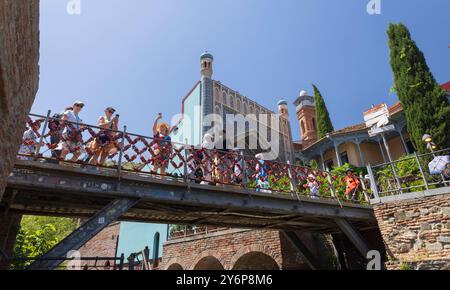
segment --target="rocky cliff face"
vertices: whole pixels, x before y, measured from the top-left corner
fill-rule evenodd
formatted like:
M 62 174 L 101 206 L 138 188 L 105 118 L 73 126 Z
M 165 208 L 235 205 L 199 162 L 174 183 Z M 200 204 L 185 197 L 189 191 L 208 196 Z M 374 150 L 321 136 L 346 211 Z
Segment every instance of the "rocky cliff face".
M 38 89 L 39 71 L 39 0 L 0 0 L 0 201 L 6 184 L 6 179 L 13 167 L 16 153 L 24 130 L 27 117 Z

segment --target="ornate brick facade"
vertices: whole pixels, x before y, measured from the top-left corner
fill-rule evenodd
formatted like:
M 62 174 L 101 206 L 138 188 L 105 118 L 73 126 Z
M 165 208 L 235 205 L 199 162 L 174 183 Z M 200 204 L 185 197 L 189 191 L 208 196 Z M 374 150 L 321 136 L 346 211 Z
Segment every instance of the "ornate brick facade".
M 179 270 L 183 269 L 186 270 L 209 270 L 216 269 L 237 270 L 280 269 L 286 270 L 293 269 L 309 269 L 307 265 L 303 262 L 298 252 L 280 231 L 266 230 L 236 230 L 231 230 L 223 231 L 212 234 L 201 235 L 188 238 L 170 241 L 164 245 L 163 258 L 160 269 Z M 314 255 L 324 260 L 329 259 L 327 249 L 319 246 L 322 243 L 317 243 L 317 237 L 305 234 L 301 234 L 301 239 Z
M 386 264 L 387 269 L 443 269 L 450 270 L 450 194 L 439 195 L 387 203 L 375 206 L 375 212 L 384 241 L 389 260 Z
M 120 230 L 120 222 L 113 222 L 104 229 L 79 249 L 81 257 L 115 257 L 120 254 L 116 253 L 117 249 L 118 242 Z M 87 263 L 90 267 L 93 263 L 93 261 L 86 262 L 82 262 L 82 267 Z M 104 260 L 100 262 L 99 261 L 98 265 L 105 265 L 106 261 Z M 110 259 L 110 265 L 114 265 L 114 261 Z

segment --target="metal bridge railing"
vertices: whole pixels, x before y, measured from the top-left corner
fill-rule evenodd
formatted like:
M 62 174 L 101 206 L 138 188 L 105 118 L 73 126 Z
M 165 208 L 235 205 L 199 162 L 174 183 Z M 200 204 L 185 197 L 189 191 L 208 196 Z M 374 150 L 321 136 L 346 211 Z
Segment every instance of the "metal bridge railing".
M 182 239 L 187 238 L 194 237 L 202 235 L 210 234 L 230 229 L 229 228 L 223 227 L 199 226 L 177 225 L 170 225 L 169 227 L 169 231 L 168 240 L 170 241 Z
M 63 166 L 88 167 L 95 169 L 116 171 L 119 180 L 124 172 L 147 176 L 170 179 L 186 182 L 238 187 L 254 192 L 263 192 L 275 195 L 289 195 L 300 200 L 301 196 L 316 199 L 331 199 L 336 201 L 342 206 L 342 200 L 358 203 L 368 203 L 368 191 L 363 186 L 349 199 L 345 193 L 345 176 L 318 170 L 307 167 L 272 161 L 261 162 L 253 156 L 245 156 L 243 152 L 233 151 L 210 150 L 132 133 L 128 132 L 126 126 L 121 130 L 117 131 L 84 124 L 78 124 L 50 117 L 50 110 L 46 116 L 30 114 L 28 121 L 28 130 L 24 135 L 18 157 L 20 159 L 57 163 Z M 312 195 L 307 183 L 308 176 L 312 176 L 320 189 L 317 195 Z M 68 153 L 64 160 L 61 155 L 64 150 Z M 165 171 L 160 170 L 165 167 Z
M 78 257 L 56 258 L 43 258 L 35 257 L 37 258 L 25 257 L 26 258 L 19 257 L 9 258 L 5 259 L 11 264 L 10 269 L 15 270 L 26 270 L 30 263 L 37 261 L 59 261 L 62 263 L 55 270 L 65 270 L 124 270 L 125 260 L 123 253 L 120 257 Z M 44 268 L 42 269 L 35 269 L 38 270 L 48 270 L 48 268 Z
M 450 163 L 448 160 L 450 153 L 450 149 L 445 149 L 425 154 L 419 154 L 415 153 L 401 158 L 392 162 L 385 163 L 375 166 L 367 165 L 370 181 L 370 186 L 374 199 L 387 196 L 399 195 L 419 191 L 423 191 L 438 188 L 450 186 Z

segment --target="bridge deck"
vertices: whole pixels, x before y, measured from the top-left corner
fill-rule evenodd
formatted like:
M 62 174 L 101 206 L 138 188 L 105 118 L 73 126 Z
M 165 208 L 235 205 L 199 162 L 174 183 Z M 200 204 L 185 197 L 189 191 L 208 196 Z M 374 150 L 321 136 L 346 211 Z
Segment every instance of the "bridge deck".
M 302 230 L 326 233 L 340 232 L 335 219 L 344 218 L 360 230 L 376 227 L 376 221 L 371 206 L 343 202 L 342 208 L 336 200 L 313 199 L 282 194 L 260 193 L 231 186 L 220 187 L 186 183 L 181 179 L 159 179 L 148 175 L 122 172 L 119 179 L 118 171 L 103 169 L 99 170 L 32 161 L 18 160 L 14 170 L 9 177 L 7 189 L 1 205 L 11 210 L 27 214 L 68 216 L 77 217 L 90 217 L 113 200 L 119 198 L 134 198 L 139 201 L 129 210 L 119 218 L 119 220 L 177 224 L 190 224 L 222 226 L 236 228 L 268 228 L 290 230 Z

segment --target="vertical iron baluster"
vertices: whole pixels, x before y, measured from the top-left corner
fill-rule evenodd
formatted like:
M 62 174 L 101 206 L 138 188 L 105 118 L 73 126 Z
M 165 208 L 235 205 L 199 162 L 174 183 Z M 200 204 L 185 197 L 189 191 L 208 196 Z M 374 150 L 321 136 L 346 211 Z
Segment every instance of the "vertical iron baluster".
M 379 200 L 380 196 L 379 195 L 378 187 L 376 181 L 375 175 L 374 175 L 372 167 L 370 163 L 367 165 L 367 169 L 370 181 L 370 186 L 373 193 L 375 199 L 378 200 Z
M 119 152 L 118 163 L 117 174 L 118 172 L 118 178 L 120 181 L 121 177 L 122 161 L 123 154 L 123 150 L 125 146 L 125 136 L 127 131 L 127 127 L 126 125 L 123 127 L 121 143 L 121 147 Z
M 343 206 L 339 198 L 334 189 L 333 183 L 332 182 L 331 173 L 327 170 L 326 172 L 328 180 L 330 186 L 330 190 L 332 197 L 334 197 L 337 201 L 342 209 L 343 207 Z
M 40 139 L 39 137 L 39 142 L 36 147 L 34 154 L 34 160 L 37 160 L 38 156 L 41 146 L 42 143 L 44 139 L 44 136 L 46 132 L 46 130 L 50 116 L 51 112 L 51 110 L 48 110 L 47 115 L 45 119 L 44 125 L 42 129 Z
M 187 139 L 185 139 L 184 152 L 184 163 L 183 161 L 184 167 L 184 176 L 183 174 L 184 183 L 188 183 L 188 164 L 187 166 L 188 160 L 188 152 L 187 154 L 188 148 Z M 194 159 L 194 156 L 193 157 Z
M 426 190 L 429 190 L 429 186 L 427 181 L 421 164 L 418 156 L 417 152 L 414 152 L 415 159 L 418 164 L 420 172 L 422 176 Z

